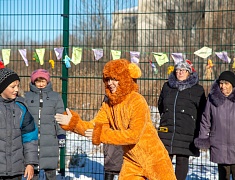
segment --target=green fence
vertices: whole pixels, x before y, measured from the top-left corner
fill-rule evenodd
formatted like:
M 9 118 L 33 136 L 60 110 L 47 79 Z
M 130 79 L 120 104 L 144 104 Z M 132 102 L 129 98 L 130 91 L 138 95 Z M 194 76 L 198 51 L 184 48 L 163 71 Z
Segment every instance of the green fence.
M 142 71 L 142 76 L 138 82 L 141 94 L 145 97 L 151 109 L 153 122 L 156 126 L 159 119 L 157 108 L 157 101 L 162 86 L 168 76 L 168 68 L 174 64 L 172 53 L 181 53 L 185 58 L 190 59 L 199 75 L 200 82 L 208 93 L 212 83 L 221 71 L 229 69 L 233 71 L 235 35 L 235 4 L 233 0 L 130 0 L 49 0 L 0 0 L 0 57 L 8 67 L 14 69 L 21 77 L 21 86 L 25 91 L 29 90 L 29 77 L 32 71 L 38 68 L 45 68 L 51 73 L 54 90 L 60 92 L 66 106 L 81 114 L 82 119 L 89 120 L 97 113 L 103 99 L 104 89 L 102 82 L 102 68 L 107 61 L 114 59 L 114 52 L 120 53 L 120 57 L 131 60 L 131 51 L 140 52 L 139 65 Z M 60 167 L 62 175 L 73 178 L 81 178 L 85 176 L 95 179 L 103 179 L 103 161 L 102 146 L 92 146 L 90 141 L 80 136 L 67 132 L 66 148 L 61 150 Z M 208 161 L 209 152 L 202 152 L 202 156 L 198 158 L 191 158 L 188 179 L 217 179 L 217 167 Z M 156 61 L 154 53 L 166 54 L 168 61 L 161 65 L 160 60 Z M 194 53 L 204 47 L 208 47 L 212 51 L 206 58 L 205 54 L 198 55 Z M 95 59 L 94 49 L 102 49 L 104 55 L 99 60 Z M 57 58 L 54 48 L 63 48 L 62 58 Z M 215 52 L 227 53 L 229 59 L 219 59 Z M 28 61 L 27 65 L 20 53 L 24 48 L 27 52 L 26 57 Z M 42 53 L 38 60 L 33 58 L 38 51 L 43 52 L 45 49 L 45 54 Z M 77 59 L 72 55 L 74 48 L 79 48 Z M 66 55 L 73 60 L 66 64 Z M 209 68 L 208 60 L 212 61 L 213 67 Z M 77 64 L 73 62 L 78 60 L 81 55 L 81 62 Z M 9 63 L 7 54 L 10 50 Z

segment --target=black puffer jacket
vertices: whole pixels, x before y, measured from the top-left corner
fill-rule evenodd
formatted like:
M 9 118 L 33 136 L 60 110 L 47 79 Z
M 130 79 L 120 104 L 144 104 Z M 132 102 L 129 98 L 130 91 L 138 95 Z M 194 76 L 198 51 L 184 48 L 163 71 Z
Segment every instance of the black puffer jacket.
M 158 107 L 161 117 L 159 130 L 158 128 L 159 135 L 165 146 L 170 154 L 174 155 L 176 154 L 192 156 L 199 156 L 199 150 L 195 147 L 193 142 L 194 138 L 198 136 L 199 128 L 200 121 L 202 112 L 204 108 L 206 101 L 205 93 L 203 87 L 198 84 L 198 76 L 196 72 L 192 73 L 186 80 L 181 82 L 177 81 L 174 71 L 169 77 L 168 81 L 163 86 L 159 99 L 158 103 Z

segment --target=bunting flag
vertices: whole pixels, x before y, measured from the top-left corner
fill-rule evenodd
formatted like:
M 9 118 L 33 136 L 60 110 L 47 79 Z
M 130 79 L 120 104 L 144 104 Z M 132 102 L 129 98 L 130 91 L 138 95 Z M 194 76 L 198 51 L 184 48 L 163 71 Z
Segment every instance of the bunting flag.
M 235 70 L 235 58 L 233 58 L 233 62 L 232 69 Z
M 170 75 L 174 70 L 174 66 L 169 66 L 167 69 L 167 74 Z
M 65 55 L 65 57 L 63 61 L 65 62 L 66 69 L 67 68 L 71 68 L 70 59 L 68 55 Z
M 36 52 L 33 53 L 33 58 L 32 59 L 36 61 L 38 63 L 40 63 L 39 58 Z
M 166 54 L 162 53 L 160 53 L 152 52 L 154 57 L 155 57 L 156 60 L 159 66 L 161 66 L 167 62 L 169 62 L 169 60 Z
M 139 62 L 140 56 L 140 52 L 134 51 L 130 51 L 131 62 L 134 63 L 138 64 Z
M 154 73 L 155 74 L 159 73 L 158 72 L 158 70 L 154 63 L 150 60 L 149 62 L 151 66 Z
M 103 57 L 103 49 L 92 49 L 94 53 L 94 57 L 96 61 L 97 61 Z
M 212 60 L 210 59 L 208 59 L 208 62 L 206 67 L 205 76 L 206 74 L 205 79 L 210 80 L 212 79 L 212 67 L 214 66 Z
M 194 52 L 194 54 L 200 57 L 205 59 L 205 58 L 209 57 L 212 53 L 212 49 L 208 47 L 204 47 Z
M 231 60 L 228 56 L 226 51 L 221 51 L 223 52 L 215 52 L 215 53 L 219 59 L 223 60 L 224 62 L 229 63 L 231 62 Z
M 43 65 L 44 64 L 44 60 L 45 48 L 39 48 L 41 49 L 36 49 L 36 53 L 37 53 L 39 59 L 40 65 Z
M 70 61 L 74 63 L 76 65 L 80 63 L 81 62 L 82 54 L 82 48 L 77 47 L 73 47 L 72 53 L 72 57 Z
M 28 61 L 27 57 L 26 53 L 27 55 L 27 50 L 25 49 L 20 49 L 18 50 L 26 65 L 27 67 L 28 65 Z
M 184 53 L 172 53 L 171 56 L 173 58 L 174 62 L 174 64 L 178 64 L 180 62 L 184 61 L 183 54 Z
M 10 60 L 10 53 L 11 49 L 2 49 L 2 57 L 4 64 L 5 65 L 9 64 Z
M 111 52 L 113 60 L 120 59 L 121 55 L 121 51 L 113 50 L 111 50 Z
M 58 61 L 59 60 L 62 58 L 64 47 L 57 47 L 59 48 L 54 48 L 55 53 Z
M 49 62 L 50 64 L 52 69 L 54 69 L 54 65 L 55 63 L 53 59 L 52 60 L 51 50 L 50 53 L 50 57 Z

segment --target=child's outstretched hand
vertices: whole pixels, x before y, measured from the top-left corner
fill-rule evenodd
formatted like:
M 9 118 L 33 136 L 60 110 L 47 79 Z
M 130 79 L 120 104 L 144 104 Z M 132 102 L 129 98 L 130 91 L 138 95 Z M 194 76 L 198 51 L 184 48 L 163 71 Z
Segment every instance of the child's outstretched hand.
M 68 125 L 72 116 L 72 115 L 69 109 L 67 107 L 66 110 L 67 115 L 65 114 L 58 114 L 58 113 L 54 116 L 56 121 L 60 124 L 63 125 Z

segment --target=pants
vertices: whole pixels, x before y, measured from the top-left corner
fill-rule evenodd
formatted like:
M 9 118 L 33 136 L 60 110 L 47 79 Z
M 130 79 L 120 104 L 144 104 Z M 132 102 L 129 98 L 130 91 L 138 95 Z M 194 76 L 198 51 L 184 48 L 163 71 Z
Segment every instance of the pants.
M 176 163 L 175 172 L 177 180 L 185 180 L 187 176 L 189 164 L 189 156 L 181 155 L 176 155 Z M 171 160 L 172 160 L 174 155 L 170 155 Z
M 230 174 L 232 174 L 232 179 L 235 180 L 235 164 L 230 165 L 226 164 L 218 164 L 218 170 L 219 176 L 219 180 L 230 180 Z
M 1 175 L 0 180 L 21 180 L 22 179 L 22 175 L 17 175 L 15 176 L 2 176 Z
M 33 179 L 34 180 L 56 180 L 56 170 L 54 169 L 50 170 L 52 169 L 46 169 L 44 170 L 36 171 L 34 176 Z

